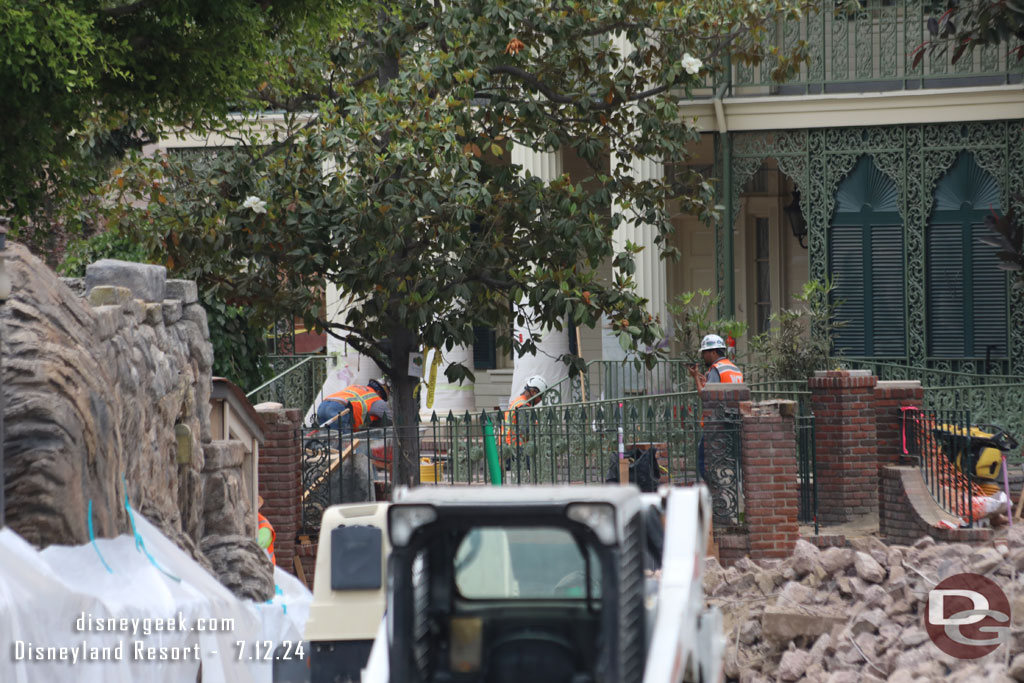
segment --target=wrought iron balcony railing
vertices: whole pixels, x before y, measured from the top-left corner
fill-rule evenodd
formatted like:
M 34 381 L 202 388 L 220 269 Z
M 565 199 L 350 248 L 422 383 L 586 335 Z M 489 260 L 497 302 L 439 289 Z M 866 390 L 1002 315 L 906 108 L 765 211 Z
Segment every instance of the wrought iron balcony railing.
M 727 91 L 733 96 L 794 95 L 834 93 L 850 93 L 980 86 L 1021 83 L 1024 65 L 1011 51 L 1020 46 L 1016 44 L 993 45 L 965 53 L 954 65 L 952 49 L 926 52 L 919 61 L 914 61 L 918 48 L 931 38 L 927 25 L 929 18 L 941 14 L 944 3 L 925 0 L 862 0 L 860 10 L 850 11 L 836 7 L 837 1 L 821 0 L 819 12 L 796 19 L 780 21 L 774 28 L 771 37 L 782 53 L 789 53 L 801 40 L 807 44 L 810 58 L 795 77 L 784 83 L 775 82 L 771 76 L 778 62 L 770 58 L 757 65 L 732 65 Z

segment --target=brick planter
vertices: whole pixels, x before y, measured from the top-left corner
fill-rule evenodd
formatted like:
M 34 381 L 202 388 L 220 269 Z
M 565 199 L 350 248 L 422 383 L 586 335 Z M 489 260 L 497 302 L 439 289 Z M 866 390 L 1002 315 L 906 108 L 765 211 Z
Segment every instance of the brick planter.
M 936 527 L 935 523 L 941 520 L 954 520 L 953 516 L 948 514 L 939 507 L 928 492 L 919 468 L 904 466 L 887 466 L 881 469 L 879 495 L 879 518 L 880 532 L 888 544 L 911 545 L 923 536 L 930 536 L 937 540 L 947 542 L 979 543 L 987 541 L 992 537 L 992 530 L 988 528 L 956 529 L 944 529 Z

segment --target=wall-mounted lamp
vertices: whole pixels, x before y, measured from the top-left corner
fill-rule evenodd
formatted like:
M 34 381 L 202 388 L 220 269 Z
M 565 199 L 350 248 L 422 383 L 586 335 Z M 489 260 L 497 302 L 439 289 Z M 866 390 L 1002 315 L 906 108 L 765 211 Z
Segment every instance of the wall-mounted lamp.
M 807 225 L 802 213 L 800 206 L 800 190 L 794 189 L 792 193 L 793 197 L 792 201 L 784 210 L 794 236 L 798 241 L 802 248 L 807 249 L 806 236 L 807 238 Z

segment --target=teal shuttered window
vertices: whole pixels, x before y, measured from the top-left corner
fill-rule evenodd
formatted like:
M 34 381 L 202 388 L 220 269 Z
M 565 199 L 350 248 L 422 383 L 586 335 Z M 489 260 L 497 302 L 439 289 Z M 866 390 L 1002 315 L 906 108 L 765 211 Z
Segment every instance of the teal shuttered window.
M 475 370 L 488 370 L 497 368 L 496 339 L 495 329 L 484 326 L 474 326 L 473 364 Z
M 831 274 L 836 283 L 833 296 L 840 304 L 836 317 L 845 324 L 836 331 L 834 339 L 836 350 L 851 356 L 901 357 L 905 355 L 906 335 L 903 222 L 900 213 L 900 197 L 895 183 L 877 169 L 871 158 L 864 155 L 839 186 L 836 196 L 836 207 L 829 238 Z
M 983 358 L 987 353 L 996 358 L 1005 358 L 1007 354 L 1007 289 L 1005 272 L 998 268 L 997 248 L 981 243 L 988 230 L 984 225 L 985 216 L 991 211 L 999 211 L 1001 192 L 994 178 L 978 166 L 971 154 L 964 152 L 939 182 L 935 192 L 935 201 L 927 236 L 927 290 L 929 355 L 934 358 Z

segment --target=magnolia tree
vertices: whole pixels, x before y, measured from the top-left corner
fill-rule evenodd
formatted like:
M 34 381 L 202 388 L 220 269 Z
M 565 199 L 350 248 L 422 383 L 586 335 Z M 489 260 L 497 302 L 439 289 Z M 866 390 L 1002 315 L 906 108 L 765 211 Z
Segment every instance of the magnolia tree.
M 267 322 L 296 313 L 375 360 L 391 380 L 400 446 L 396 482 L 418 482 L 415 379 L 409 376 L 410 357 L 424 347 L 445 348 L 472 343 L 474 324 L 494 327 L 499 348 L 520 354 L 535 352 L 534 341 L 512 338 L 512 322 L 532 311 L 532 324 L 558 330 L 568 321 L 593 328 L 605 315 L 626 348 L 656 347 L 663 332 L 634 289 L 636 244 L 615 251 L 612 235 L 623 220 L 656 226 L 658 246 L 670 257 L 668 200 L 707 220 L 713 220 L 712 185 L 694 173 L 675 174 L 672 181 L 636 179 L 629 168 L 637 159 L 684 161 L 697 135 L 693 122 L 679 117 L 678 99 L 712 84 L 727 56 L 734 62 L 758 62 L 771 50 L 780 78 L 803 58 L 803 44 L 783 55 L 763 42 L 782 15 L 805 9 L 788 1 L 709 0 L 698 3 L 593 0 L 574 2 L 452 0 L 379 4 L 336 39 L 318 79 L 306 85 L 305 113 L 287 114 L 228 148 L 205 155 L 138 159 L 115 176 L 113 224 L 229 303 L 245 305 L 252 320 Z M 510 161 L 512 146 L 575 155 L 587 169 L 585 177 L 535 178 Z M 341 319 L 328 319 L 321 295 L 326 283 L 337 283 L 349 301 Z M 454 363 L 445 372 L 452 382 L 472 375 L 471 369 Z

